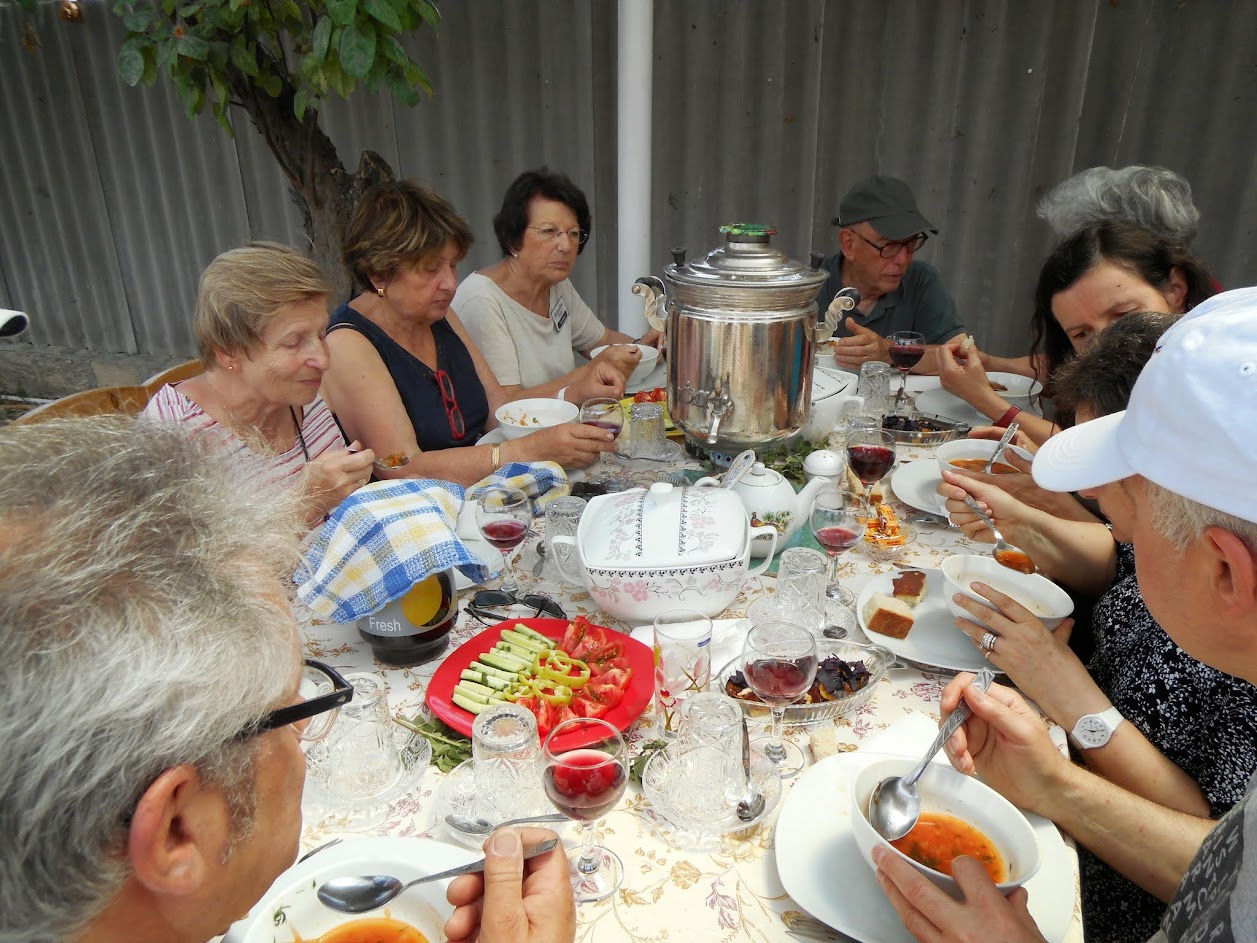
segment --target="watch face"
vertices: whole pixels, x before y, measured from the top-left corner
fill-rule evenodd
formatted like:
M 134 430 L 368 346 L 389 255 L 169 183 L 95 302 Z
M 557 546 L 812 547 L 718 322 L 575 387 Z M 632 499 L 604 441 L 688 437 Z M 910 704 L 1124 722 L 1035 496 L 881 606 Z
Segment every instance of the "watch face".
M 1098 716 L 1087 716 L 1080 719 L 1077 726 L 1075 736 L 1084 744 L 1091 747 L 1103 745 L 1109 739 L 1110 731 L 1106 722 Z

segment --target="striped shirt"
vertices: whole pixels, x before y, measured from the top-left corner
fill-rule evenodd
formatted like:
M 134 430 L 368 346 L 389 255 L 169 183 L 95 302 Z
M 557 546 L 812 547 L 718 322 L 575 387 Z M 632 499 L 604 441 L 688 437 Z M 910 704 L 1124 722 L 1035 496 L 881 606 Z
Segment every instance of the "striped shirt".
M 302 410 L 301 437 L 285 452 L 277 454 L 259 452 L 247 444 L 232 431 L 207 414 L 202 407 L 177 390 L 177 385 L 164 385 L 149 401 L 142 415 L 160 420 L 187 423 L 196 433 L 210 435 L 244 463 L 261 468 L 260 477 L 262 484 L 296 488 L 299 484 L 299 477 L 307 461 L 306 450 L 311 461 L 330 449 L 345 447 L 345 442 L 330 410 L 322 399 L 318 397 Z M 301 438 L 306 446 L 303 451 Z

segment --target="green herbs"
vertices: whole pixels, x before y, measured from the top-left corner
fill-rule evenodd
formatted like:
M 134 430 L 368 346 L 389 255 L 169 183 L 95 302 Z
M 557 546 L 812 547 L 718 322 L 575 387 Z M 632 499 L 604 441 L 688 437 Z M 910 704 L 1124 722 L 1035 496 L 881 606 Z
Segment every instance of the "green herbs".
M 472 756 L 471 739 L 462 736 L 436 718 L 425 719 L 423 715 L 417 715 L 414 721 L 408 721 L 403 724 L 406 728 L 428 740 L 431 746 L 431 761 L 443 773 L 447 773 Z
M 766 466 L 779 472 L 796 486 L 802 485 L 805 480 L 803 469 L 804 458 L 812 452 L 827 446 L 799 438 L 789 445 L 765 449 L 759 456 L 761 462 Z
M 632 779 L 640 785 L 642 778 L 646 764 L 657 750 L 667 748 L 668 742 L 661 739 L 655 739 L 642 743 L 642 753 L 630 763 L 630 774 Z

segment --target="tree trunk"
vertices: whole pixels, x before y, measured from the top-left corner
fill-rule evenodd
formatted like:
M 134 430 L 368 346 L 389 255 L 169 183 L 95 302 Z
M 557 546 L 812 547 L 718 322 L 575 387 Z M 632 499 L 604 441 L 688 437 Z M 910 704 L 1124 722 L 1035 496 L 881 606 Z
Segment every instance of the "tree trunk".
M 303 120 L 297 120 L 293 108 L 293 90 L 286 84 L 278 97 L 271 98 L 242 76 L 233 86 L 233 99 L 240 103 L 265 141 L 290 184 L 290 195 L 302 215 L 312 257 L 334 285 L 333 301 L 338 304 L 351 298 L 355 292 L 351 276 L 341 260 L 341 248 L 354 205 L 362 193 L 371 186 L 394 179 L 394 172 L 384 159 L 373 151 L 364 151 L 357 169 L 351 176 L 338 157 L 334 144 L 318 125 L 318 112 L 307 109 Z

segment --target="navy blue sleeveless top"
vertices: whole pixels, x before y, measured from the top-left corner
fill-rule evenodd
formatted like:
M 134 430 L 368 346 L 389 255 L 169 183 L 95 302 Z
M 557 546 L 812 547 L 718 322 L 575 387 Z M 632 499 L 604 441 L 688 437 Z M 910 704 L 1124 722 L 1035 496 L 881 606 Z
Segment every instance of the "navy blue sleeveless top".
M 394 381 L 413 426 L 419 446 L 424 452 L 473 445 L 483 433 L 489 416 L 488 399 L 467 346 L 444 318 L 431 325 L 436 345 L 438 367 L 448 374 L 452 382 L 458 407 L 464 420 L 465 434 L 461 439 L 455 438 L 434 371 L 391 338 L 384 330 L 345 303 L 335 311 L 329 322 L 329 332 L 338 328 L 353 329 L 367 338 L 376 349 Z

